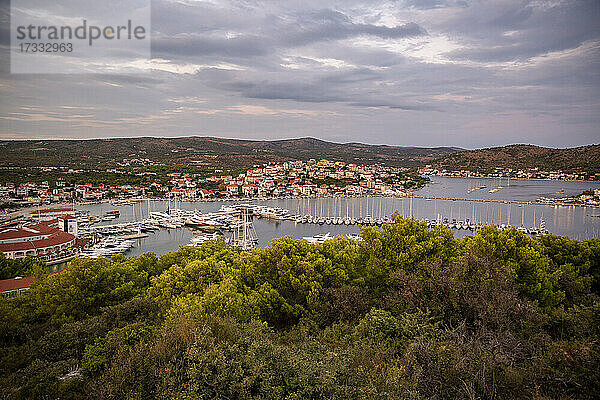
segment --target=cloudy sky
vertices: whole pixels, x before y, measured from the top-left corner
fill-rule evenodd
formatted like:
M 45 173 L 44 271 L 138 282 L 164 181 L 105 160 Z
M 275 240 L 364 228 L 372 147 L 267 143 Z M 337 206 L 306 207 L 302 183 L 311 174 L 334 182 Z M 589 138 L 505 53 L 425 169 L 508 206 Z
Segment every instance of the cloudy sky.
M 528 143 L 557 147 L 569 147 L 600 142 L 600 1 L 568 0 L 544 1 L 504 0 L 482 1 L 457 0 L 337 1 L 318 0 L 238 1 L 157 0 L 152 2 L 152 59 L 115 65 L 117 74 L 11 74 L 7 56 L 0 59 L 0 139 L 207 135 L 248 139 L 275 139 L 310 136 L 338 142 L 354 141 L 409 146 L 453 146 L 475 148 L 516 143 Z M 3 0 L 1 43 L 6 48 L 9 36 L 7 0 Z

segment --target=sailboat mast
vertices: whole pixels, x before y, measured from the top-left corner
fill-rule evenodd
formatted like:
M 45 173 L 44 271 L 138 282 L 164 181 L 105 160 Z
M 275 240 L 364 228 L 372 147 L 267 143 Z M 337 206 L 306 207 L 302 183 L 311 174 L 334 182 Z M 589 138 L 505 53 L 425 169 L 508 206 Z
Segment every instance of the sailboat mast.
M 247 248 L 247 210 L 245 209 L 242 210 L 243 218 L 243 236 L 242 249 L 246 250 Z

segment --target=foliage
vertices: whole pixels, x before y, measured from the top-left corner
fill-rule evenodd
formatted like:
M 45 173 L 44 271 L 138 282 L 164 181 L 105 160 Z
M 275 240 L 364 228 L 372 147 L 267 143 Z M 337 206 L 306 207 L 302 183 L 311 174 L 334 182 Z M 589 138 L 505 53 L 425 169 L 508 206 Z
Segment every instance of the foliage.
M 341 187 L 343 188 L 350 185 L 357 185 L 359 181 L 352 179 L 340 179 L 329 177 L 327 177 L 323 179 L 312 179 L 312 183 L 318 186 L 324 185 Z
M 599 284 L 600 240 L 578 241 L 550 235 L 535 240 L 516 231 L 501 231 L 489 226 L 475 236 L 456 240 L 448 229 L 429 231 L 423 224 L 394 215 L 394 224 L 377 229 L 364 227 L 361 242 L 339 238 L 318 245 L 283 237 L 264 249 L 245 252 L 211 241 L 198 248 L 186 247 L 158 258 L 151 253 L 135 258 L 77 260 L 62 274 L 39 278 L 29 291 L 16 299 L 0 299 L 0 382 L 6 398 L 134 399 L 171 398 L 226 399 L 383 398 L 406 399 L 445 398 L 593 398 L 600 390 L 600 311 Z
M 512 169 L 513 171 L 522 170 L 531 172 L 540 171 L 561 171 L 567 173 L 587 173 L 593 180 L 600 167 L 600 145 L 596 144 L 592 145 L 561 149 L 548 148 L 531 145 L 517 144 L 505 146 L 458 152 L 445 156 L 431 163 L 432 167 L 440 170 L 445 169 L 449 171 L 462 171 L 466 170 L 475 172 L 492 173 L 497 172 L 498 168 Z
M 494 226 L 483 227 L 477 236 L 467 236 L 464 243 L 467 250 L 477 255 L 487 255 L 502 262 L 509 267 L 509 271 L 524 295 L 537 302 L 543 307 L 552 307 L 559 304 L 564 296 L 564 292 L 557 290 L 556 283 L 562 272 L 557 269 L 551 270 L 549 267 L 550 261 L 548 257 L 544 255 L 544 249 L 540 242 L 514 229 L 501 231 Z
M 35 275 L 40 276 L 44 273 L 48 273 L 48 269 L 45 264 L 31 258 L 16 260 L 9 259 L 5 257 L 4 253 L 0 252 L 0 279 L 10 279 L 19 276 L 23 277 Z

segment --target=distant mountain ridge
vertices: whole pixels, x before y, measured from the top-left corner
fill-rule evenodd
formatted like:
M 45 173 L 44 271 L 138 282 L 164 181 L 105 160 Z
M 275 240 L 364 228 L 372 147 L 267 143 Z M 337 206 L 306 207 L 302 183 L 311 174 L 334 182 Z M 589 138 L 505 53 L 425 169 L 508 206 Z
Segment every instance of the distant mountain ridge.
M 549 148 L 524 144 L 516 144 L 505 146 L 458 152 L 447 155 L 433 162 L 432 165 L 437 168 L 455 171 L 460 170 L 468 170 L 476 172 L 489 172 L 497 168 L 508 168 L 525 170 L 535 168 L 546 171 L 555 171 L 559 170 L 570 173 L 577 172 L 586 172 L 594 174 L 600 172 L 600 145 L 590 145 L 572 148 L 561 149 Z
M 267 141 L 216 138 L 191 136 L 178 138 L 157 138 L 153 137 L 74 140 L 38 140 L 0 141 L 0 164 L 4 166 L 71 166 L 75 167 L 96 166 L 109 166 L 127 158 L 145 158 L 171 165 L 204 165 L 214 167 L 224 166 L 244 168 L 263 163 L 325 158 L 333 160 L 363 164 L 382 163 L 388 165 L 403 167 L 415 167 L 463 149 L 448 147 L 429 148 L 413 147 L 401 147 L 385 145 L 371 145 L 359 143 L 335 143 L 313 138 L 288 139 Z
M 180 165 L 235 168 L 246 168 L 265 163 L 326 158 L 330 160 L 361 164 L 380 163 L 393 166 L 412 168 L 430 164 L 439 169 L 490 172 L 497 168 L 560 170 L 567 172 L 585 171 L 591 173 L 600 173 L 600 145 L 592 145 L 566 149 L 559 149 L 520 144 L 474 150 L 466 150 L 454 147 L 405 147 L 356 143 L 335 143 L 309 137 L 293 139 L 269 140 L 249 140 L 192 136 L 175 138 L 144 137 L 77 140 L 0 140 L 0 166 L 68 166 L 74 168 L 99 168 L 113 166 L 124 159 L 145 158 L 169 165 Z

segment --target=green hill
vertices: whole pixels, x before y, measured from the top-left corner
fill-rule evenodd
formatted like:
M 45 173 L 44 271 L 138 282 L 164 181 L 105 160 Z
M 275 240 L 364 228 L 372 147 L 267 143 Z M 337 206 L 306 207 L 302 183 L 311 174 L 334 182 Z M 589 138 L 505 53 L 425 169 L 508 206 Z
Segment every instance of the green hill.
M 508 168 L 525 170 L 536 168 L 546 171 L 581 172 L 596 173 L 600 172 L 600 145 L 591 145 L 573 148 L 562 149 L 548 148 L 531 145 L 516 144 L 507 146 L 459 152 L 447 155 L 435 161 L 432 165 L 437 168 L 455 171 L 460 170 L 468 170 L 476 172 L 490 172 L 497 168 Z
M 201 137 L 163 138 L 142 137 L 83 140 L 40 140 L 0 141 L 0 166 L 67 166 L 83 168 L 87 167 L 110 166 L 126 158 L 147 158 L 153 161 L 171 165 L 189 165 L 217 167 L 244 168 L 263 163 L 324 158 L 348 162 L 372 164 L 377 162 L 393 166 L 414 167 L 454 152 L 460 149 L 446 147 L 432 148 L 402 147 L 353 143 L 339 144 L 311 138 L 291 139 L 271 141 L 258 141 Z

